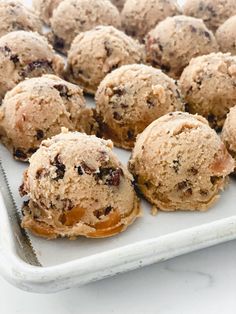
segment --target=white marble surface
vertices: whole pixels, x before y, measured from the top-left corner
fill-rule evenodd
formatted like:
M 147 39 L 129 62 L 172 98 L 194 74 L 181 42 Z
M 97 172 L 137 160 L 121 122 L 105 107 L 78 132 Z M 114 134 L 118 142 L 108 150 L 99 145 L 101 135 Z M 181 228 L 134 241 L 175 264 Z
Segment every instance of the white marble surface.
M 51 295 L 30 294 L 12 287 L 2 279 L 0 279 L 0 314 L 7 314 L 94 314 L 189 314 L 236 314 L 236 240 L 221 245 L 196 252 L 145 268 L 78 288 Z

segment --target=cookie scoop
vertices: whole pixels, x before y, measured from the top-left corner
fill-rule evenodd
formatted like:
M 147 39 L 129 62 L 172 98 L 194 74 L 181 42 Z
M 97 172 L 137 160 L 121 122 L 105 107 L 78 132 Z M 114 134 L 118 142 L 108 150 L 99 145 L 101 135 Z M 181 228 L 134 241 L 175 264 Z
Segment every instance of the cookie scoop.
M 120 162 L 112 150 L 112 142 L 103 140 L 94 136 L 90 136 L 80 133 L 68 133 L 64 132 L 50 139 L 43 141 L 38 151 L 31 157 L 29 166 L 24 175 L 23 183 L 20 189 L 21 195 L 25 195 L 29 199 L 24 203 L 23 210 L 24 215 L 22 223 L 22 227 L 29 230 L 36 235 L 50 239 L 61 237 L 74 238 L 78 236 L 84 236 L 90 238 L 99 238 L 110 237 L 123 231 L 136 219 L 140 212 L 139 201 L 135 193 L 133 185 L 133 177 Z
M 219 198 L 219 192 L 224 188 L 227 181 L 227 177 L 234 169 L 235 162 L 228 152 L 225 146 L 215 131 L 209 127 L 207 120 L 200 116 L 179 112 L 175 112 L 166 115 L 158 119 L 148 126 L 138 138 L 133 151 L 129 164 L 129 168 L 136 180 L 139 188 L 144 197 L 154 205 L 158 209 L 165 211 L 174 211 L 178 210 L 191 211 L 204 211 L 210 208 Z

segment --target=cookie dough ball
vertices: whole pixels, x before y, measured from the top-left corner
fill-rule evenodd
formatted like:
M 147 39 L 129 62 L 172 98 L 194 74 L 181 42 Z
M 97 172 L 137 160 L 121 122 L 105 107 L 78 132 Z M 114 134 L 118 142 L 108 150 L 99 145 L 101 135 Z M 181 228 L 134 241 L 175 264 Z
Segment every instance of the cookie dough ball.
M 139 202 L 133 187 L 133 177 L 119 161 L 117 157 L 112 151 L 112 142 L 100 139 L 77 132 L 78 133 L 63 133 L 43 142 L 38 151 L 30 158 L 30 165 L 25 173 L 23 184 L 20 189 L 22 195 L 28 195 L 29 201 L 25 203 L 23 209 L 24 215 L 22 226 L 39 236 L 48 238 L 85 236 L 91 238 L 100 238 L 112 236 L 125 230 L 136 218 L 139 214 Z
M 208 28 L 215 32 L 218 27 L 226 20 L 231 16 L 236 14 L 236 1 L 234 0 L 186 0 L 184 6 L 183 11 L 185 15 L 194 16 L 194 17 L 203 19 Z
M 224 126 L 222 132 L 222 139 L 226 146 L 228 150 L 232 156 L 235 160 L 236 162 L 236 106 L 235 106 L 229 110 L 231 111 L 229 112 L 225 121 Z M 236 163 L 235 166 L 236 168 Z
M 236 55 L 236 15 L 234 16 L 233 16 L 227 20 L 219 27 L 216 33 L 216 38 L 219 45 L 221 51 L 224 52 L 229 52 L 233 54 L 234 55 Z
M 32 4 L 34 9 L 38 15 L 42 20 L 45 24 L 49 25 L 50 24 L 50 20 L 53 14 L 53 12 L 57 7 L 63 0 L 33 0 Z
M 90 109 L 86 109 L 85 102 L 81 89 L 77 86 L 67 82 L 53 75 L 46 75 L 39 78 L 34 78 L 26 80 L 20 83 L 14 88 L 6 94 L 2 105 L 0 108 L 0 136 L 1 140 L 9 149 L 13 154 L 14 158 L 25 161 L 37 150 L 42 140 L 57 134 L 61 132 L 61 127 L 66 127 L 71 130 L 87 131 L 86 122 L 90 114 Z
M 152 121 L 169 112 L 183 110 L 183 105 L 180 98 L 180 94 L 174 80 L 173 80 L 159 70 L 149 66 L 136 64 L 132 65 L 125 65 L 106 76 L 99 86 L 96 95 L 96 108 L 101 129 L 100 136 L 112 139 L 117 146 L 127 149 L 131 149 L 134 145 L 135 140 L 137 135 L 143 131 Z
M 146 34 L 152 29 L 161 21 L 167 17 L 176 15 L 180 13 L 180 9 L 177 4 L 176 0 L 126 0 L 125 4 L 121 15 L 122 25 L 126 33 L 137 38 L 142 41 L 143 41 Z
M 177 16 L 173 17 L 170 17 L 159 23 L 153 30 L 149 32 L 146 38 L 146 43 L 147 61 L 152 65 L 161 69 L 174 78 L 179 78 L 183 70 L 188 64 L 193 57 L 218 51 L 218 46 L 215 38 L 212 32 L 207 29 L 202 20 L 185 16 Z
M 179 85 L 186 103 L 186 109 L 191 113 L 197 113 L 207 118 L 211 126 L 217 130 L 221 129 L 225 120 L 227 114 L 230 108 L 236 104 L 236 57 L 230 55 L 230 54 L 215 53 L 195 58 L 190 63 L 188 67 L 186 67 L 179 81 Z
M 113 70 L 125 64 L 142 63 L 145 59 L 143 46 L 129 36 L 111 26 L 100 26 L 79 35 L 75 38 L 68 54 L 68 63 L 66 72 L 66 76 L 69 81 L 76 83 L 82 86 L 87 93 L 94 94 L 96 91 L 98 86 L 104 77 Z
M 111 1 L 119 10 L 120 12 L 122 10 L 124 5 L 126 1 L 127 0 L 111 0 Z
M 219 198 L 219 193 L 225 186 L 227 175 L 233 171 L 234 167 L 234 160 L 227 151 L 224 145 L 214 130 L 210 128 L 206 120 L 202 117 L 178 112 L 180 113 L 170 113 L 158 119 L 148 126 L 142 134 L 138 137 L 129 165 L 130 169 L 137 181 L 138 187 L 145 197 L 148 200 L 158 209 L 165 211 L 185 210 L 192 211 L 197 210 L 202 211 L 206 210 L 214 204 Z
M 64 66 L 63 59 L 55 54 L 51 46 L 50 46 L 45 38 L 36 33 L 23 31 L 15 31 L 17 32 L 12 32 L 0 38 L 0 102 L 7 91 L 11 89 L 21 81 L 28 77 L 37 77 L 46 74 L 61 74 Z
M 0 3 L 0 21 L 1 19 L 0 28 L 0 37 L 10 32 L 20 30 L 33 31 L 41 33 L 42 29 L 42 24 L 39 18 L 29 9 L 24 6 L 21 2 L 14 0 L 2 0 Z
M 98 25 L 112 25 L 119 28 L 121 24 L 119 10 L 108 0 L 68 0 L 66 1 L 62 1 L 59 5 L 54 11 L 51 21 L 52 32 L 49 37 L 53 44 L 56 50 L 66 53 L 70 47 L 71 44 L 74 38 L 80 33 L 91 29 Z

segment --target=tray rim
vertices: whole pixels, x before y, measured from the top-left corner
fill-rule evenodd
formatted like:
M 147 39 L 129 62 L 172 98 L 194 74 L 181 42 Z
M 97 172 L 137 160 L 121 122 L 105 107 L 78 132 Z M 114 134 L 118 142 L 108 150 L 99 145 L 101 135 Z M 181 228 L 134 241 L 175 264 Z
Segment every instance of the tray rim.
M 101 279 L 139 268 L 159 262 L 190 252 L 211 246 L 231 240 L 236 239 L 236 215 L 197 226 L 189 228 L 151 239 L 141 241 L 118 248 L 67 262 L 54 266 L 44 266 L 40 267 L 29 265 L 21 259 L 15 250 L 14 243 L 14 238 L 6 208 L 0 192 L 0 230 L 5 230 L 6 233 L 0 232 L 0 273 L 8 282 L 21 289 L 29 292 L 46 293 L 53 293 Z

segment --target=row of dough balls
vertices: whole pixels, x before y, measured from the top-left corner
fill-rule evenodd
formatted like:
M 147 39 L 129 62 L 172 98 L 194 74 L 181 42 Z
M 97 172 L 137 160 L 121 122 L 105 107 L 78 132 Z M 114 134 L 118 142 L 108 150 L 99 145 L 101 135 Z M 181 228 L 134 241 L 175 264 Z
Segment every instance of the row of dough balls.
M 143 64 L 124 65 L 108 74 L 101 82 L 95 95 L 96 109 L 87 109 L 81 88 L 77 85 L 68 82 L 54 75 L 45 75 L 39 78 L 27 79 L 15 86 L 12 90 L 8 92 L 3 100 L 0 110 L 0 132 L 1 140 L 12 152 L 15 158 L 26 161 L 39 146 L 42 140 L 59 133 L 62 126 L 66 127 L 70 130 L 76 130 L 113 140 L 116 146 L 127 149 L 132 149 L 137 136 L 154 120 L 170 112 L 186 110 L 191 113 L 197 113 L 205 117 L 213 129 L 221 130 L 227 115 L 231 107 L 235 106 L 236 84 L 236 57 L 229 54 L 213 53 L 192 59 L 189 65 L 185 69 L 179 81 L 175 81 L 160 70 Z M 29 69 L 28 64 L 26 68 L 39 74 L 51 73 L 52 68 L 47 64 L 33 63 Z
M 175 112 L 167 114 L 156 120 L 145 129 L 138 137 L 128 164 L 129 171 L 121 163 L 118 158 L 112 150 L 112 142 L 77 132 L 69 132 L 63 129 L 61 133 L 49 139 L 43 141 L 36 153 L 31 156 L 29 166 L 24 175 L 20 190 L 21 196 L 28 197 L 23 206 L 23 217 L 22 226 L 39 236 L 51 239 L 62 237 L 75 238 L 82 235 L 91 238 L 99 238 L 112 236 L 123 231 L 140 216 L 140 201 L 136 194 L 135 190 L 143 195 L 153 206 L 153 214 L 156 210 L 171 211 L 179 210 L 192 211 L 198 210 L 204 211 L 211 207 L 219 198 L 219 192 L 225 188 L 229 174 L 234 170 L 235 162 L 226 149 L 220 138 L 203 117 L 181 112 Z

